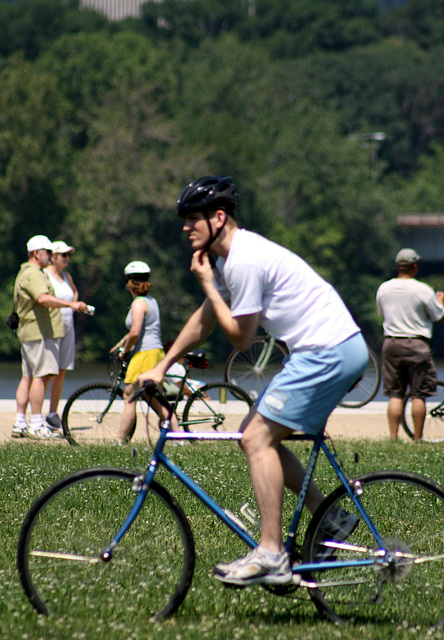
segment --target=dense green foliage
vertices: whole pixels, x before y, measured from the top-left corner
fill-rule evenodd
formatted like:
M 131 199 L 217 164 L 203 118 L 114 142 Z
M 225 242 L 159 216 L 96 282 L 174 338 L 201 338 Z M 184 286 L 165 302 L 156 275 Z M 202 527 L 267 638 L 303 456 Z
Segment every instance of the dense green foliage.
M 30 235 L 45 233 L 52 239 L 63 239 L 77 247 L 69 268 L 84 300 L 96 306 L 95 318 L 77 317 L 78 355 L 84 359 L 102 358 L 124 331 L 123 319 L 130 300 L 123 286 L 122 269 L 130 259 L 147 259 L 153 271 L 153 294 L 160 302 L 164 340 L 173 338 L 202 296 L 188 269 L 190 252 L 174 214 L 175 199 L 186 183 L 202 174 L 225 173 L 235 177 L 243 197 L 240 213 L 241 225 L 260 232 L 298 252 L 337 287 L 371 342 L 378 342 L 381 327 L 374 310 L 374 295 L 379 282 L 391 273 L 397 213 L 408 210 L 440 211 L 444 194 L 440 179 L 444 156 L 443 60 L 444 0 L 414 0 L 391 12 L 379 12 L 377 0 L 320 1 L 298 0 L 168 0 L 145 3 L 142 18 L 112 22 L 92 10 L 80 10 L 77 0 L 20 0 L 16 3 L 0 2 L 0 240 L 1 318 L 10 312 L 13 280 L 21 262 L 26 259 L 25 244 Z M 2 321 L 0 331 L 2 356 L 16 357 L 18 344 Z M 221 360 L 230 348 L 225 338 L 217 332 L 208 348 Z M 369 133 L 383 131 L 386 137 L 380 141 L 369 139 Z

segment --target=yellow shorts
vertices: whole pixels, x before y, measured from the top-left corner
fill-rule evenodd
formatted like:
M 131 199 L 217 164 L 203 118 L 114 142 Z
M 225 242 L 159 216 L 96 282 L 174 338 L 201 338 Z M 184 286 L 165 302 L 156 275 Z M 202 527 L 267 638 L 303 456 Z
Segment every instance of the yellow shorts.
M 164 349 L 153 349 L 153 350 L 138 352 L 131 359 L 126 374 L 124 383 L 129 384 L 135 384 L 139 375 L 144 372 L 153 368 L 156 364 L 162 360 L 165 354 Z

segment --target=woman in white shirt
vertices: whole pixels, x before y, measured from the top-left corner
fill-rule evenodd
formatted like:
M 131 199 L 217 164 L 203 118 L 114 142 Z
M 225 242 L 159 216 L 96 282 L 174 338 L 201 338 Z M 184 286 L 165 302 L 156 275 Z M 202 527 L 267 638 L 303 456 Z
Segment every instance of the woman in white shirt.
M 51 379 L 50 388 L 50 407 L 46 422 L 52 430 L 61 428 L 61 420 L 57 412 L 63 389 L 66 370 L 74 370 L 75 350 L 75 338 L 73 316 L 73 310 L 69 307 L 61 308 L 64 330 L 64 337 L 60 340 L 59 359 L 59 374 Z M 51 263 L 45 270 L 54 288 L 56 297 L 63 300 L 72 301 L 78 301 L 78 292 L 70 274 L 65 272 L 70 257 L 75 251 L 74 247 L 68 245 L 62 241 L 53 242 L 52 259 Z

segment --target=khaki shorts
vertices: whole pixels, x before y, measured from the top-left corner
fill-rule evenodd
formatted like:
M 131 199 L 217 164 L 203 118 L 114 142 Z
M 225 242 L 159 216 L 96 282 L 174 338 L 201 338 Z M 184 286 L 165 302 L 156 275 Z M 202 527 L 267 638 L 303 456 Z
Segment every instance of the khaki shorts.
M 430 346 L 427 341 L 420 338 L 402 338 L 386 337 L 382 349 L 383 385 L 383 394 L 392 398 L 404 398 L 409 387 L 413 398 L 425 398 L 436 394 L 436 370 L 432 359 Z
M 47 339 L 23 343 L 21 347 L 22 365 L 22 375 L 29 378 L 33 377 L 40 378 L 49 375 L 57 375 L 59 371 L 59 347 L 60 339 Z
M 147 351 L 142 351 L 137 353 L 132 357 L 127 370 L 125 378 L 125 384 L 135 384 L 139 375 L 142 373 L 151 369 L 162 360 L 165 354 L 164 349 L 155 349 Z

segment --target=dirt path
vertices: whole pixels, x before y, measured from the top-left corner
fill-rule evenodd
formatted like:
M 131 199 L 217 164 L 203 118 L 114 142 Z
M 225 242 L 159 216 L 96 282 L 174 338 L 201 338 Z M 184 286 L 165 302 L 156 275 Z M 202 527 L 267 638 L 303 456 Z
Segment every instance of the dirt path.
M 386 415 L 386 402 L 369 404 L 361 409 L 337 409 L 330 418 L 327 425 L 327 431 L 333 438 L 354 439 L 384 439 L 388 437 L 388 429 Z M 15 403 L 12 399 L 8 401 L 0 401 L 0 444 L 11 440 L 11 431 L 15 417 Z M 136 440 L 142 440 L 146 438 L 143 426 L 138 424 L 136 432 Z M 400 429 L 400 438 L 408 440 L 407 436 Z

